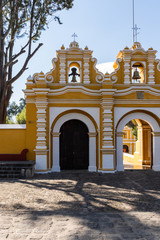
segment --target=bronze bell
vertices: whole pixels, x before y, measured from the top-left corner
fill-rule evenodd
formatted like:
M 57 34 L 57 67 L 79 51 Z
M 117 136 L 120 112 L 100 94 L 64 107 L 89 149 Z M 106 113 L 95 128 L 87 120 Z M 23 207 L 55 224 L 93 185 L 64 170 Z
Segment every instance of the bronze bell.
M 73 77 L 72 78 L 71 82 L 77 82 L 76 77 L 76 75 L 79 76 L 81 75 L 76 72 L 77 70 L 77 69 L 73 67 L 73 68 L 71 69 L 72 73 L 68 75 Z
M 136 68 L 133 74 L 133 75 L 132 79 L 136 79 L 137 81 L 137 79 L 141 79 L 140 74 L 139 76 L 139 71 L 136 69 L 138 68 Z

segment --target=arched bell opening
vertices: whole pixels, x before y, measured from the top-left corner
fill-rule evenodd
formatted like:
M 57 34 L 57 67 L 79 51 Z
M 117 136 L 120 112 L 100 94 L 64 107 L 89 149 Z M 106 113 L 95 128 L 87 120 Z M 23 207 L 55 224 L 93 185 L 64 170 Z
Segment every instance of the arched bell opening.
M 80 67 L 79 63 L 75 62 L 71 62 L 73 63 L 70 63 L 68 73 L 68 83 L 79 83 L 81 82 L 81 78 Z
M 145 83 L 145 68 L 143 63 L 141 62 L 134 62 L 132 65 L 132 83 Z

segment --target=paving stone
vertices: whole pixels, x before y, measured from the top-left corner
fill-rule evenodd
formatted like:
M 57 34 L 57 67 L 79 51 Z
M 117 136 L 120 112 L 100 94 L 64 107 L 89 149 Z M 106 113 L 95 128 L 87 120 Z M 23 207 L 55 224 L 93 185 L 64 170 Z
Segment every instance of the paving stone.
M 137 171 L 111 174 L 81 173 L 53 173 L 41 175 L 36 175 L 33 179 L 12 181 L 6 180 L 0 181 L 0 240 L 6 239 L 13 240 L 68 240 L 134 240 L 159 240 L 160 232 L 160 184 L 158 184 L 160 177 L 160 173 L 149 171 Z

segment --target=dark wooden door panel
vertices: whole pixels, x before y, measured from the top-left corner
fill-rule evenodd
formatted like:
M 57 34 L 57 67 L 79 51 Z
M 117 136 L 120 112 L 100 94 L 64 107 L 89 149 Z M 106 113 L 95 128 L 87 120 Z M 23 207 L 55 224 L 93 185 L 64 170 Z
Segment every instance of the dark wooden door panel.
M 82 122 L 78 120 L 69 120 L 63 124 L 60 130 L 61 133 L 60 138 L 60 165 L 62 170 L 67 169 L 65 170 L 74 169 L 88 169 L 89 161 L 89 143 L 88 130 L 85 124 Z

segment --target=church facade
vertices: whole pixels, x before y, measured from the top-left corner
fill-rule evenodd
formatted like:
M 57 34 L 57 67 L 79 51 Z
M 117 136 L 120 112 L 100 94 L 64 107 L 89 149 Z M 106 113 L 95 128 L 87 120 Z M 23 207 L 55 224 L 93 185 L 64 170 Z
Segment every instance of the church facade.
M 152 141 L 146 141 L 145 153 L 152 143 L 150 154 L 151 168 L 156 171 L 160 171 L 160 62 L 156 58 L 156 51 L 151 48 L 144 50 L 139 42 L 135 42 L 132 48 L 125 47 L 122 51 L 120 51 L 114 64 L 114 71 L 111 73 L 102 73 L 96 67 L 97 60 L 92 56 L 93 52 L 86 47 L 82 50 L 76 41 L 72 41 L 68 49 L 63 46 L 57 52 L 57 56 L 52 61 L 53 67 L 50 72 L 46 73 L 40 72 L 28 77 L 24 92 L 26 97 L 26 112 L 25 147 L 29 149 L 27 160 L 36 160 L 36 170 L 40 172 L 45 172 L 49 171 L 58 172 L 62 170 L 79 169 L 86 169 L 89 171 L 109 172 L 124 171 L 123 154 L 123 130 L 127 123 L 134 119 L 145 122 L 150 126 L 148 138 L 152 138 Z

